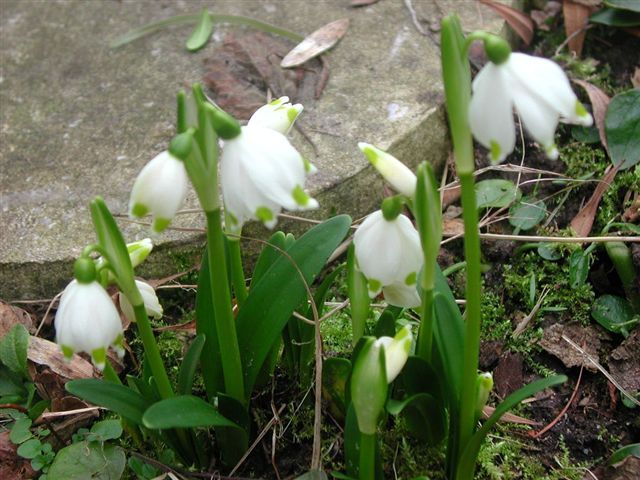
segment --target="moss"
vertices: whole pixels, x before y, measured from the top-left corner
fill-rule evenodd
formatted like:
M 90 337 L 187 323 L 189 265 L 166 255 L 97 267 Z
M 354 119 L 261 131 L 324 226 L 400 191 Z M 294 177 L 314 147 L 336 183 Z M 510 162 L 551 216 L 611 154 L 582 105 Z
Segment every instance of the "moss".
M 590 174 L 594 179 L 601 178 L 610 163 L 603 149 L 598 146 L 590 145 L 579 142 L 573 142 L 559 148 L 560 158 L 565 164 L 567 168 L 565 174 L 569 177 L 576 179 L 583 177 Z
M 482 297 L 481 313 L 482 319 L 482 324 L 481 339 L 486 341 L 489 340 L 503 340 L 512 334 L 513 328 L 512 322 L 506 314 L 504 305 L 502 300 L 496 293 L 486 290 Z

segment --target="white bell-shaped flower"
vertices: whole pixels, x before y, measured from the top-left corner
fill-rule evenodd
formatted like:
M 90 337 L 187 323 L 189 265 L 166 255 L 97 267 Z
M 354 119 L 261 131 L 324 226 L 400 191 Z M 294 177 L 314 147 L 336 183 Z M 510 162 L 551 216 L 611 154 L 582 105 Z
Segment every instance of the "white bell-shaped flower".
M 303 210 L 317 208 L 319 204 L 304 191 L 305 180 L 309 170 L 308 164 L 282 133 L 268 128 L 256 126 L 244 126 L 238 136 L 225 140 L 221 157 L 221 183 L 226 215 L 229 220 L 227 227 L 231 232 L 238 233 L 247 220 L 259 220 L 270 229 L 276 225 L 278 215 L 282 208 L 290 210 Z
M 376 344 L 384 346 L 385 359 L 387 382 L 390 384 L 398 376 L 405 364 L 409 356 L 413 339 L 410 325 L 405 325 L 393 338 L 386 336 L 381 337 L 376 340 Z
M 593 124 L 593 119 L 576 97 L 562 68 L 550 60 L 518 53 L 511 53 L 504 62 L 497 64 L 489 62 L 485 65 L 475 78 L 472 85 L 473 92 L 469 109 L 469 120 L 472 133 L 478 142 L 490 150 L 490 157 L 493 163 L 501 162 L 513 151 L 515 144 L 515 126 L 512 112 L 514 107 L 520 117 L 524 126 L 534 140 L 542 146 L 550 158 L 557 158 L 558 152 L 554 142 L 554 134 L 559 121 L 587 126 Z
M 421 302 L 416 289 L 418 274 L 424 261 L 418 232 L 407 217 L 401 214 L 391 220 L 386 219 L 382 211 L 378 210 L 367 217 L 357 230 L 354 237 L 355 254 L 359 268 L 367 279 L 369 294 L 372 298 L 382 291 L 387 302 L 393 305 L 410 308 L 419 306 Z
M 125 352 L 122 345 L 123 337 L 123 330 L 119 314 L 111 298 L 102 286 L 96 280 L 85 283 L 74 279 L 65 289 L 61 297 L 58 309 L 55 317 L 56 341 L 61 347 L 65 358 L 70 359 L 74 352 L 85 352 L 91 355 L 94 364 L 100 370 L 104 369 L 106 358 L 106 351 L 110 345 L 114 347 L 121 357 Z
M 248 126 L 257 126 L 271 129 L 287 135 L 291 129 L 295 121 L 304 108 L 301 104 L 293 104 L 289 103 L 289 97 L 283 96 L 261 107 L 253 114 L 248 123 Z
M 137 178 L 132 189 L 129 206 L 130 216 L 138 218 L 150 213 L 154 216 L 152 228 L 154 232 L 158 233 L 166 229 L 177 212 L 181 208 L 187 193 L 188 179 L 186 170 L 183 162 L 171 155 L 168 151 L 164 151 L 155 157 L 142 169 Z
M 383 177 L 395 190 L 410 198 L 414 197 L 417 179 L 415 174 L 405 165 L 393 156 L 386 152 L 372 145 L 361 142 L 357 145 L 365 155 L 369 161 Z
M 152 318 L 157 319 L 162 318 L 163 313 L 163 309 L 158 299 L 154 289 L 149 283 L 136 279 L 135 282 L 138 289 L 142 297 L 147 315 Z M 130 322 L 135 322 L 136 320 L 133 307 L 125 295 L 121 292 L 119 292 L 119 303 L 121 311 Z

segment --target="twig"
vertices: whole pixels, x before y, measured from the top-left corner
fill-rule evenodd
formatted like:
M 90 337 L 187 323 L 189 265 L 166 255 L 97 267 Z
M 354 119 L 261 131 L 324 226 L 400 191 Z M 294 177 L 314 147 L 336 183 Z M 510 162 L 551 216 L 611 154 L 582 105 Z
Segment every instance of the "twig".
M 640 243 L 640 236 L 613 236 L 591 237 L 560 237 L 538 236 L 516 235 L 495 234 L 487 233 L 480 233 L 480 237 L 484 239 L 520 241 L 527 242 L 567 243 L 594 243 L 617 242 Z
M 583 365 L 580 370 L 578 378 L 575 386 L 571 396 L 569 400 L 565 406 L 557 416 L 545 427 L 541 430 L 537 432 L 529 432 L 530 436 L 536 439 L 538 438 L 555 426 L 565 414 L 573 402 L 577 394 L 578 390 L 581 380 L 584 367 Z
M 49 304 L 45 313 L 34 335 L 34 336 L 38 336 L 41 330 L 41 329 L 45 322 L 52 308 L 55 303 L 60 297 L 63 293 L 61 292 L 57 294 L 53 297 L 53 298 Z
M 571 34 L 559 45 L 554 53 L 554 57 L 558 56 L 561 50 L 574 38 L 584 32 L 585 32 L 593 27 L 595 25 L 588 25 L 588 24 L 575 31 Z
M 548 294 L 550 290 L 548 287 L 545 287 L 539 299 L 532 309 L 530 313 L 519 323 L 512 334 L 512 338 L 517 338 L 527 327 L 530 322 L 536 315 L 542 305 L 544 300 Z
M 430 36 L 428 32 L 424 29 L 417 17 L 416 12 L 412 4 L 412 0 L 404 0 L 405 6 L 409 12 L 413 23 L 415 27 L 419 33 L 425 36 Z
M 620 384 L 602 365 L 583 349 L 565 335 L 563 334 L 561 338 L 583 355 L 582 356 L 595 366 L 611 383 L 615 385 L 618 390 L 623 394 L 633 403 L 638 406 L 640 406 L 640 402 L 636 398 L 623 388 Z
M 61 417 L 90 412 L 104 410 L 104 407 L 87 407 L 85 408 L 77 409 L 65 411 L 51 412 L 44 412 L 41 416 L 42 420 Z

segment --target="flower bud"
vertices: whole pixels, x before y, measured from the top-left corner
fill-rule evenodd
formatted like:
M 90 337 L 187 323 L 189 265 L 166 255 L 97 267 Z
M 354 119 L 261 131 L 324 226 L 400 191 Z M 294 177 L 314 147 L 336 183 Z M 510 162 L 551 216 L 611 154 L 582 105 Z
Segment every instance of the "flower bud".
M 152 318 L 157 319 L 162 318 L 163 313 L 163 309 L 152 286 L 146 282 L 138 280 L 135 280 L 136 285 L 142 297 L 147 315 Z M 119 292 L 119 303 L 121 311 L 130 322 L 136 322 L 135 313 L 133 307 L 125 295 L 121 292 Z
M 405 325 L 393 338 L 386 336 L 381 337 L 375 342 L 379 345 L 383 346 L 385 355 L 386 375 L 388 384 L 392 383 L 399 374 L 404 366 L 409 356 L 413 338 L 410 325 Z
M 289 133 L 295 121 L 304 108 L 301 104 L 293 104 L 289 103 L 289 97 L 283 96 L 261 107 L 253 114 L 248 123 L 248 126 L 259 126 L 275 130 L 285 135 Z
M 393 188 L 400 193 L 410 198 L 413 198 L 416 186 L 416 177 L 409 168 L 393 156 L 382 150 L 372 145 L 361 142 L 357 145 L 370 162 Z

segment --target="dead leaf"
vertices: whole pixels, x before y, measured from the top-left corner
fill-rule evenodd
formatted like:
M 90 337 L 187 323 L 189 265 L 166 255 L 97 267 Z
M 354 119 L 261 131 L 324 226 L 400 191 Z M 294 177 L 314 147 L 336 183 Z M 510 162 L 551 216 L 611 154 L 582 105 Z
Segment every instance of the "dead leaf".
M 479 0 L 480 3 L 490 8 L 505 20 L 507 23 L 526 44 L 529 45 L 534 36 L 534 24 L 531 18 L 521 11 L 504 4 L 491 0 Z
M 609 187 L 618 171 L 621 164 L 615 167 L 611 166 L 607 171 L 604 177 L 598 184 L 591 197 L 584 206 L 573 219 L 570 224 L 571 229 L 575 232 L 577 236 L 585 237 L 590 234 L 601 199 L 605 191 Z
M 598 353 L 600 349 L 601 343 L 598 331 L 593 326 L 583 327 L 579 325 L 565 325 L 556 323 L 544 329 L 543 336 L 539 343 L 544 350 L 561 360 L 564 365 L 569 368 L 577 366 L 581 366 L 592 372 L 596 372 L 597 368 L 582 353 L 571 348 L 567 348 L 567 344 L 562 337 L 564 335 L 572 340 L 584 350 L 589 355 L 595 360 L 599 362 Z
M 291 42 L 285 39 L 273 37 L 262 32 L 255 32 L 241 36 L 228 35 L 222 46 L 216 49 L 212 57 L 205 61 L 207 69 L 202 82 L 212 90 L 214 99 L 219 106 L 240 120 L 248 120 L 256 109 L 263 105 L 267 100 L 267 91 L 272 92 L 275 97 L 287 96 L 294 102 L 301 102 L 306 105 L 313 99 L 321 68 L 319 61 L 315 60 L 306 65 L 304 69 L 284 70 L 279 66 L 279 61 L 291 48 Z
M 380 0 L 352 0 L 349 6 L 354 8 L 368 6 L 376 3 Z
M 23 309 L 1 302 L 0 303 L 0 338 L 2 338 L 15 324 L 20 323 L 24 325 L 29 331 L 33 330 L 33 322 L 31 316 Z
M 638 473 L 640 470 L 640 458 L 639 458 L 632 455 L 627 457 L 621 462 L 613 466 L 601 466 L 593 470 L 593 476 L 599 480 L 638 480 Z M 584 478 L 592 478 L 590 475 Z
M 307 37 L 286 55 L 279 65 L 284 68 L 289 68 L 298 66 L 328 50 L 332 47 L 343 37 L 347 30 L 349 25 L 349 18 L 345 18 L 331 22 L 315 31 Z
M 454 219 L 449 219 L 443 218 L 443 236 L 447 237 L 464 235 L 464 225 L 463 220 L 458 218 Z
M 442 198 L 442 205 L 447 206 L 455 202 L 460 198 L 461 194 L 461 190 L 460 185 L 456 185 L 452 187 L 445 187 Z
M 522 355 L 518 353 L 506 352 L 500 358 L 493 374 L 495 390 L 499 396 L 503 398 L 523 386 L 524 382 L 523 375 L 523 362 Z
M 622 386 L 626 390 L 630 392 L 640 391 L 640 329 L 635 329 L 616 349 L 611 352 L 608 362 L 609 369 L 611 374 Z
M 508 412 L 501 416 L 499 422 L 506 422 L 526 425 L 533 426 L 540 426 L 542 423 L 534 421 Z M 486 406 L 483 409 L 483 418 L 488 419 L 494 412 L 496 407 Z
M 585 28 L 588 23 L 590 12 L 590 7 L 576 2 L 576 0 L 564 0 L 563 5 L 563 11 L 565 22 L 565 31 L 568 42 L 569 50 L 576 55 L 580 56 L 582 51 L 586 34 Z
M 17 446 L 12 443 L 9 437 L 10 431 L 4 431 L 0 433 L 0 478 L 20 480 L 34 478 L 39 475 L 31 466 L 29 460 L 21 458 L 17 454 Z
M 589 7 L 597 7 L 601 5 L 602 4 L 602 0 L 571 0 L 575 3 L 583 5 Z
M 28 353 L 28 359 L 36 364 L 49 366 L 52 371 L 68 379 L 90 378 L 96 376 L 92 364 L 75 354 L 70 361 L 65 361 L 58 345 L 42 338 L 31 336 L 29 340 Z
M 634 71 L 634 73 L 631 79 L 632 86 L 637 89 L 640 88 L 640 68 L 636 67 Z
M 531 18 L 535 24 L 538 29 L 546 31 L 550 31 L 551 28 L 549 24 L 551 19 L 553 19 L 558 16 L 562 9 L 562 3 L 555 1 L 548 1 L 545 6 L 543 10 L 532 10 L 530 13 Z
M 639 191 L 631 202 L 630 206 L 626 209 L 622 216 L 623 222 L 630 223 L 637 223 L 640 219 L 640 193 Z
M 607 145 L 605 127 L 605 118 L 610 99 L 603 91 L 594 85 L 586 81 L 577 79 L 573 82 L 583 87 L 589 97 L 592 107 L 593 118 L 599 133 L 600 140 L 605 149 L 608 149 Z

